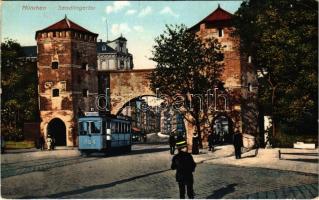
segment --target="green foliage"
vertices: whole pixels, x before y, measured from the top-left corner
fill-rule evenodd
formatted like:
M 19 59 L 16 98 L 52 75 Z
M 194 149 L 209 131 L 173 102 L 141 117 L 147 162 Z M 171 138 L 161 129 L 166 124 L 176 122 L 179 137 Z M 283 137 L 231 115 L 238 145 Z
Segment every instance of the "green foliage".
M 182 97 L 184 102 L 188 102 L 192 101 L 192 107 L 187 106 L 184 104 L 183 108 L 185 112 L 184 114 L 190 114 L 191 118 L 187 119 L 197 127 L 197 131 L 200 137 L 200 125 L 206 122 L 207 118 L 203 112 L 207 111 L 205 103 L 198 98 L 194 98 L 190 99 L 190 96 L 196 94 L 203 95 L 207 93 L 207 90 L 213 90 L 214 85 L 217 86 L 222 85 L 220 78 L 223 68 L 223 64 L 219 61 L 223 61 L 222 46 L 216 39 L 209 39 L 203 41 L 195 35 L 195 33 L 188 31 L 187 27 L 183 25 L 167 26 L 165 32 L 155 39 L 155 43 L 152 60 L 157 63 L 156 69 L 152 73 L 150 78 L 151 82 L 151 88 L 158 93 L 167 97 L 171 102 L 181 101 L 181 98 L 176 98 L 177 96 Z
M 20 58 L 24 56 L 20 44 L 10 39 L 6 39 L 1 45 L 1 72 L 2 98 L 1 105 L 2 119 L 1 130 L 6 135 L 10 134 L 12 136 L 16 134 L 17 138 L 21 138 L 23 123 L 29 121 L 38 121 L 38 110 L 37 87 L 37 67 L 35 62 L 24 61 Z
M 263 77 L 259 78 L 259 101 L 269 112 L 276 123 L 289 124 L 295 131 L 312 132 L 316 133 L 318 129 L 317 121 L 318 105 L 317 106 L 318 98 L 317 92 L 318 86 L 318 59 L 318 10 L 317 12 L 318 2 L 314 0 L 302 0 L 298 1 L 282 0 L 251 0 L 249 1 L 244 1 L 239 9 L 236 13 L 236 20 L 235 24 L 237 32 L 241 39 L 241 51 L 252 56 L 253 63 L 259 72 L 263 72 Z

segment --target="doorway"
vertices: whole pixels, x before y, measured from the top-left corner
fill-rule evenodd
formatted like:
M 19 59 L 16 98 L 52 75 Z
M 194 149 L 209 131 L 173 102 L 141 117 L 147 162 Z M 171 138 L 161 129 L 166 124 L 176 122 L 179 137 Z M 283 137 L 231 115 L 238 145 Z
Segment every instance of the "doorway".
M 55 146 L 66 146 L 66 127 L 64 123 L 61 119 L 57 118 L 54 118 L 49 122 L 47 130 L 47 134 L 50 135 L 55 142 Z

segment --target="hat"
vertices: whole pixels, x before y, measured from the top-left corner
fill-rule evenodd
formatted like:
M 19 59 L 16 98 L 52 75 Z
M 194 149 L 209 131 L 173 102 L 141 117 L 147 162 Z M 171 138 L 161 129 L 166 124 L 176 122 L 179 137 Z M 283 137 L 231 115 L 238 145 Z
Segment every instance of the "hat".
M 187 145 L 185 140 L 181 140 L 183 141 L 176 142 L 176 146 L 178 149 L 186 147 Z

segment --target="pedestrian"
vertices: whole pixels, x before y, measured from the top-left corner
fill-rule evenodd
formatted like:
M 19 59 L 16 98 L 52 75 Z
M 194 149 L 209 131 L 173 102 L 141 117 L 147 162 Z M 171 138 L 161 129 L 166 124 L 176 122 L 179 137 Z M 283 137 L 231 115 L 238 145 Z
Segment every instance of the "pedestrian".
M 44 150 L 44 145 L 45 143 L 43 135 L 41 135 L 39 139 L 39 148 L 42 150 Z
M 3 135 L 1 133 L 1 154 L 5 152 L 5 139 Z
M 214 140 L 213 136 L 213 132 L 210 132 L 209 136 L 208 137 L 208 141 L 209 151 L 214 151 L 213 142 L 213 138 Z
M 55 148 L 55 141 L 56 143 L 55 137 L 52 137 L 51 148 L 53 151 Z
M 171 133 L 169 138 L 170 152 L 171 155 L 174 155 L 176 142 L 175 137 L 173 133 Z
M 233 137 L 233 143 L 235 151 L 235 155 L 236 159 L 240 159 L 241 157 L 241 148 L 243 145 L 242 134 L 238 131 L 236 131 Z
M 178 183 L 179 187 L 180 199 L 185 199 L 185 186 L 187 189 L 187 194 L 190 199 L 194 199 L 193 182 L 194 182 L 193 177 L 193 172 L 195 171 L 196 163 L 195 163 L 191 154 L 187 152 L 187 145 L 185 140 L 181 140 L 183 141 L 179 141 L 175 144 L 178 150 L 178 154 L 173 157 L 172 162 L 171 168 L 172 170 L 176 170 L 176 180 Z
M 47 146 L 48 150 L 51 150 L 52 146 L 52 140 L 51 135 L 48 135 L 47 138 L 46 143 L 47 141 Z
M 199 140 L 198 135 L 196 132 L 193 134 L 192 145 L 192 154 L 196 154 L 195 155 L 199 154 Z

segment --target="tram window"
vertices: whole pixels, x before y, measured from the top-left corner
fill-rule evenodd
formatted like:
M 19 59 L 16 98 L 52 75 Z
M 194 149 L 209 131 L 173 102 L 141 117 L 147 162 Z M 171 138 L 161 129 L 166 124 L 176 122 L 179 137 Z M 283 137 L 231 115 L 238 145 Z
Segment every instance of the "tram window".
M 131 132 L 131 126 L 132 125 L 128 124 L 128 132 Z
M 100 130 L 101 128 L 101 123 L 97 121 L 93 121 L 95 122 L 90 122 L 91 126 L 91 133 L 94 134 L 98 134 L 102 131 Z
M 119 133 L 122 133 L 122 126 L 121 128 L 122 123 L 119 122 L 118 126 L 119 124 Z
M 107 121 L 107 129 L 110 129 L 110 121 Z
M 105 135 L 106 133 L 106 121 L 103 121 L 102 124 L 102 134 Z
M 125 124 L 124 122 L 122 125 L 122 129 L 123 133 L 126 133 Z
M 119 133 L 118 132 L 118 129 L 119 131 L 118 126 L 118 122 L 116 122 L 115 128 L 115 132 Z
M 116 125 L 113 121 L 111 124 L 111 129 L 112 133 L 114 133 L 116 129 L 115 127 Z
M 87 126 L 88 128 L 87 123 L 83 122 L 80 122 L 79 127 L 80 125 L 79 129 L 81 129 L 79 131 L 80 135 L 86 135 L 88 130 Z

